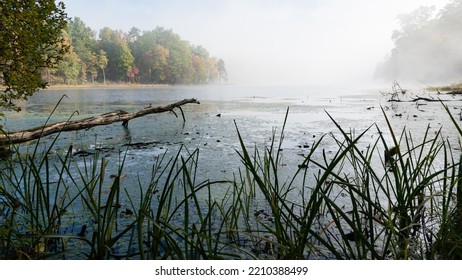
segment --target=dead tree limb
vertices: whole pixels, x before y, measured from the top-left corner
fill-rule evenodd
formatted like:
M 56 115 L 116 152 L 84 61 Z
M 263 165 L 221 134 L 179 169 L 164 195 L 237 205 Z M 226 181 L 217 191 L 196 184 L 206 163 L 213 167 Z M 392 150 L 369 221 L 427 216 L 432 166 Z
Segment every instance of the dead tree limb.
M 388 100 L 388 102 L 410 102 L 410 103 L 419 101 L 434 102 L 445 102 L 458 101 L 462 101 L 461 99 L 447 99 L 443 100 L 438 98 L 438 99 L 429 98 L 423 97 L 416 97 L 418 98 L 408 99 L 410 100 L 392 99 Z
M 183 115 L 183 112 L 180 106 L 190 103 L 200 104 L 197 99 L 185 99 L 165 106 L 153 107 L 148 107 L 136 112 L 130 113 L 122 110 L 106 113 L 100 115 L 79 120 L 58 122 L 30 129 L 5 133 L 0 136 L 0 144 L 5 144 L 10 143 L 14 144 L 21 143 L 41 138 L 42 137 L 60 132 L 87 129 L 92 127 L 106 125 L 118 122 L 122 122 L 124 126 L 128 126 L 128 121 L 137 118 L 147 115 L 171 111 L 176 108 L 180 108 Z

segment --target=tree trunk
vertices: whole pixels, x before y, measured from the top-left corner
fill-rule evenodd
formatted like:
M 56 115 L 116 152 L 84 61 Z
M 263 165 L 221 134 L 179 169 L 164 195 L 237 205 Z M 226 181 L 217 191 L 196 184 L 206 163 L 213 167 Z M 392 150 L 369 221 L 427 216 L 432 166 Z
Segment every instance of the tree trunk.
M 104 68 L 102 68 L 103 74 L 103 84 L 106 84 L 106 79 L 105 72 Z
M 96 126 L 106 125 L 121 121 L 124 126 L 128 125 L 128 121 L 137 118 L 150 114 L 172 111 L 176 108 L 179 108 L 184 118 L 183 112 L 180 106 L 190 103 L 200 104 L 197 99 L 184 99 L 184 100 L 164 106 L 154 107 L 150 106 L 139 111 L 131 113 L 122 110 L 106 113 L 96 116 L 74 121 L 67 121 L 54 123 L 43 126 L 25 130 L 9 132 L 2 135 L 0 135 L 0 144 L 6 144 L 11 143 L 13 144 L 26 142 L 43 137 L 48 135 L 65 131 L 72 131 L 90 128 Z

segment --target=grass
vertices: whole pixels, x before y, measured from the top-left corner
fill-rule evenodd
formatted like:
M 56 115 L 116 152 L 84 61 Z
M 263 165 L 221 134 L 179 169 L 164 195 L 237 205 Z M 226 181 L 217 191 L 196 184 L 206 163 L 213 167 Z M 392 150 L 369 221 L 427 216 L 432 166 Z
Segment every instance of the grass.
M 462 92 L 462 84 L 452 84 L 450 85 L 434 87 L 429 87 L 428 90 L 436 92 L 440 92 L 441 91 L 450 93 L 455 94 L 461 94 Z
M 448 217 L 455 204 L 453 195 L 456 186 L 460 185 L 460 169 L 449 143 L 443 140 L 440 132 L 431 136 L 428 129 L 424 132 L 423 139 L 416 144 L 410 132 L 404 130 L 396 136 L 384 112 L 392 142 L 388 144 L 381 129 L 373 125 L 356 137 L 352 131 L 346 131 L 331 117 L 339 133 L 331 136 L 337 145 L 337 152 L 329 160 L 321 146 L 325 137 L 317 142 L 291 179 L 285 182 L 281 182 L 278 166 L 280 147 L 275 147 L 275 138 L 262 155 L 257 151 L 251 154 L 238 132 L 242 152 L 239 153 L 246 169 L 252 176 L 251 180 L 258 187 L 266 201 L 274 218 L 272 222 L 257 220 L 264 232 L 259 234 L 260 238 L 271 236 L 271 245 L 274 249 L 273 257 L 280 259 L 320 259 L 421 259 L 448 258 L 457 252 L 446 252 L 447 248 L 437 245 L 444 244 L 448 234 L 455 238 L 453 225 L 459 225 L 460 215 L 455 222 Z M 366 147 L 361 147 L 361 142 L 370 129 L 375 129 L 380 137 Z M 396 150 L 391 161 L 382 151 Z M 284 133 L 282 129 L 279 143 L 282 143 Z M 295 201 L 289 197 L 302 197 Z M 309 174 L 315 174 L 315 179 L 310 178 Z
M 135 188 L 137 195 L 133 196 L 128 190 L 124 176 L 125 152 L 121 152 L 117 162 L 111 162 L 97 153 L 79 166 L 70 149 L 63 155 L 51 155 L 58 136 L 42 150 L 38 142 L 30 151 L 20 146 L 9 147 L 14 153 L 7 155 L 1 163 L 0 178 L 0 259 L 251 259 L 255 258 L 276 259 L 461 259 L 462 207 L 462 169 L 459 156 L 453 154 L 454 149 L 442 136 L 440 131 L 433 135 L 428 129 L 416 139 L 407 129 L 396 134 L 384 113 L 387 126 L 386 132 L 374 124 L 360 133 L 344 129 L 331 117 L 337 131 L 319 138 L 293 175 L 281 171 L 282 146 L 289 109 L 280 132 L 274 130 L 272 140 L 265 148 L 247 147 L 236 123 L 237 137 L 242 168 L 236 171 L 233 180 L 198 181 L 199 151 L 182 147 L 169 159 L 166 154 L 153 165 L 148 184 L 139 176 L 136 186 L 130 185 L 131 192 Z M 329 155 L 324 148 L 327 141 L 335 144 L 335 151 Z M 112 176 L 107 175 L 108 165 L 116 165 L 118 172 Z M 446 108 L 448 114 L 461 136 L 462 130 Z M 366 137 L 372 132 L 380 136 L 374 140 Z M 261 209 L 254 210 L 258 201 Z

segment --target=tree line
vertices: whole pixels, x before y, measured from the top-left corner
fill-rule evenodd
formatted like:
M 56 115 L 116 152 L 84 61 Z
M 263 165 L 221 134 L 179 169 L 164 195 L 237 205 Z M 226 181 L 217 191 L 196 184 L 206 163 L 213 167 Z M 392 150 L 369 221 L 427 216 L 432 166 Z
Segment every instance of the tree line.
M 224 61 L 218 58 L 211 57 L 205 47 L 192 45 L 171 30 L 161 27 L 142 32 L 134 27 L 127 33 L 105 27 L 97 34 L 78 17 L 71 19 L 67 16 L 64 3 L 51 0 L 19 1 L 15 0 L 1 0 L 0 5 L 0 118 L 2 114 L 2 109 L 20 110 L 16 101 L 26 99 L 40 89 L 46 88 L 49 84 L 81 84 L 101 82 L 122 82 L 154 84 L 197 84 L 227 81 L 227 74 Z
M 68 21 L 67 28 L 63 31 L 64 43 L 69 45 L 69 51 L 54 69 L 47 69 L 42 74 L 44 79 L 50 84 L 78 84 L 116 82 L 121 82 L 151 84 L 203 84 L 224 81 L 228 80 L 224 60 L 211 56 L 205 47 L 192 45 L 171 30 L 159 27 L 149 31 L 142 31 L 134 27 L 127 33 L 119 30 L 114 30 L 108 27 L 103 28 L 99 33 L 98 38 L 96 32 L 87 26 L 80 18 L 76 17 Z
M 400 28 L 394 31 L 392 37 L 394 43 L 394 47 L 383 63 L 378 66 L 375 73 L 377 78 L 381 78 L 386 80 L 413 81 L 428 83 L 447 83 L 460 82 L 462 74 L 462 0 L 452 0 L 438 12 L 434 7 L 421 7 L 414 11 L 408 14 L 403 14 L 398 17 Z

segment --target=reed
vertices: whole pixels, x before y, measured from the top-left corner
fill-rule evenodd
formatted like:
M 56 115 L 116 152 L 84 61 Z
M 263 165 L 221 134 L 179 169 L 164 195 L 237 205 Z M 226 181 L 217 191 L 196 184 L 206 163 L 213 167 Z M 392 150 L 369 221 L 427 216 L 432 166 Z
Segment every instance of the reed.
M 380 137 L 363 152 L 356 144 L 364 134 L 354 138 L 347 133 L 333 120 L 343 137 L 346 144 L 339 142 L 339 149 L 349 150 L 345 159 L 353 166 L 346 176 L 341 176 L 339 170 L 328 176 L 333 176 L 338 179 L 333 183 L 338 184 L 345 189 L 351 209 L 347 211 L 343 210 L 330 197 L 325 197 L 328 204 L 330 213 L 337 213 L 331 217 L 341 238 L 332 237 L 346 258 L 359 259 L 369 258 L 376 259 L 390 258 L 395 259 L 424 259 L 431 252 L 434 239 L 430 238 L 435 234 L 435 225 L 433 220 L 435 213 L 435 206 L 440 204 L 441 195 L 445 185 L 453 183 L 456 178 L 447 176 L 449 171 L 456 167 L 450 150 L 442 139 L 440 133 L 430 136 L 428 128 L 421 139 L 416 145 L 410 132 L 403 130 L 399 138 L 395 134 L 385 114 L 393 147 L 398 147 L 391 161 L 386 161 L 386 154 L 391 150 L 384 136 L 385 133 L 375 126 Z M 374 158 L 380 158 L 380 164 L 374 164 Z M 346 234 L 345 223 L 350 230 Z M 440 158 L 444 161 L 441 163 L 435 162 Z M 379 152 L 383 149 L 385 153 Z M 350 246 L 353 242 L 354 247 Z
M 286 259 L 326 258 L 347 259 L 415 259 L 438 258 L 439 254 L 434 250 L 441 237 L 437 230 L 448 225 L 443 215 L 447 215 L 452 204 L 451 193 L 459 180 L 457 171 L 459 163 L 455 161 L 450 144 L 442 139 L 440 131 L 431 136 L 428 128 L 417 144 L 410 132 L 404 130 L 397 137 L 384 112 L 391 141 L 388 145 L 384 132 L 374 124 L 356 137 L 352 131 L 346 131 L 331 117 L 333 124 L 337 127 L 338 133 L 329 135 L 337 145 L 337 152 L 329 160 L 322 146 L 323 142 L 327 135 L 317 142 L 291 179 L 281 183 L 278 165 L 280 146 L 283 140 L 284 123 L 279 141 L 279 147 L 275 147 L 274 141 L 266 148 L 263 155 L 257 150 L 252 157 L 238 130 L 238 135 L 241 145 L 240 155 L 245 169 L 253 176 L 250 180 L 255 182 L 269 206 L 274 220 L 270 223 L 256 219 L 255 223 L 260 225 L 264 232 L 252 233 L 264 240 L 271 236 L 271 246 L 275 249 L 272 257 Z M 372 128 L 376 130 L 378 137 L 375 141 L 363 141 L 366 135 Z M 292 199 L 299 196 L 303 199 Z
M 69 175 L 67 166 L 70 159 L 70 151 L 63 157 L 59 156 L 57 161 L 51 161 L 48 155 L 53 151 L 49 148 L 42 152 L 38 152 L 38 144 L 31 153 L 21 151 L 19 147 L 10 147 L 15 152 L 1 163 L 2 167 L 0 174 L 0 188 L 2 219 L 1 251 L 3 258 L 36 258 L 57 257 L 65 248 L 67 236 L 60 234 L 67 229 L 62 227 L 63 221 L 73 214 L 72 206 L 78 196 L 70 191 L 70 187 L 65 178 Z M 56 181 L 51 175 L 56 174 Z
M 439 212 L 438 219 L 440 226 L 435 238 L 434 254 L 443 259 L 461 259 L 462 257 L 462 203 L 462 155 L 459 155 L 459 162 L 453 165 L 457 167 L 448 171 L 447 177 L 451 179 L 443 185 L 443 193 L 444 193 L 441 207 L 438 208 Z M 462 138 L 462 129 L 451 113 L 447 105 L 441 102 L 446 112 L 458 133 Z M 459 138 L 459 150 L 461 144 Z
M 68 167 L 71 157 L 70 149 L 64 156 L 58 155 L 56 160 L 50 160 L 50 156 L 53 152 L 52 148 L 60 136 L 59 132 L 52 140 L 50 145 L 42 147 L 40 140 L 31 148 L 18 145 L 10 145 L 3 148 L 9 152 L 2 156 L 0 172 L 0 206 L 1 216 L 0 245 L 1 259 L 22 259 L 55 258 L 61 257 L 66 248 L 68 236 L 61 234 L 68 228 L 63 228 L 63 221 L 73 214 L 72 205 L 80 194 L 73 194 L 66 179 L 70 175 Z M 53 110 L 46 122 L 50 120 L 51 116 L 61 101 L 63 96 Z

